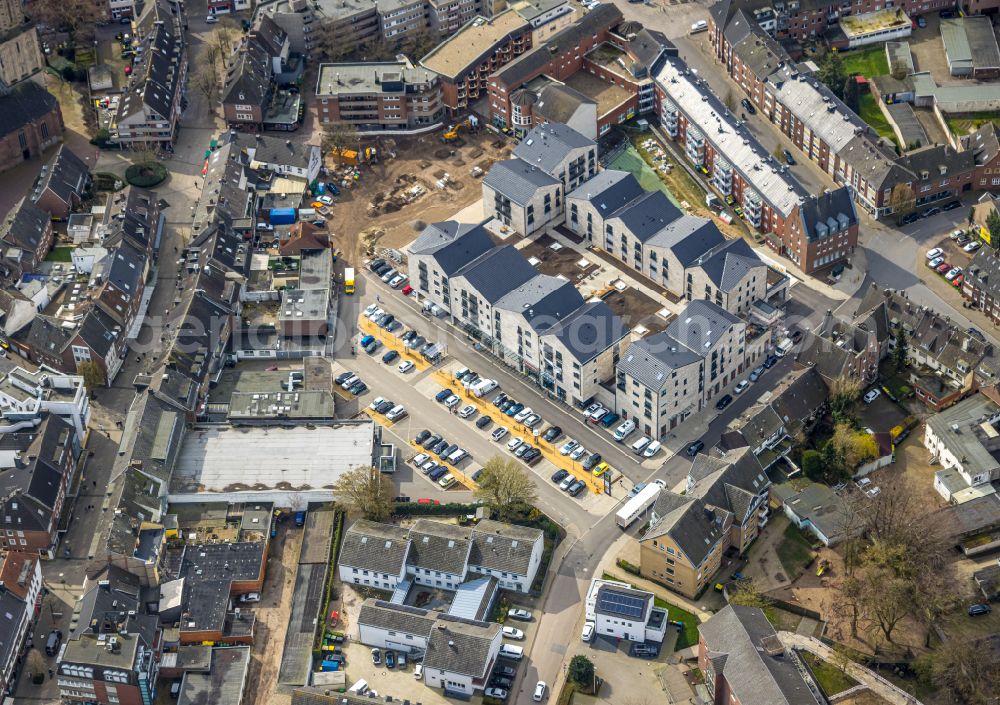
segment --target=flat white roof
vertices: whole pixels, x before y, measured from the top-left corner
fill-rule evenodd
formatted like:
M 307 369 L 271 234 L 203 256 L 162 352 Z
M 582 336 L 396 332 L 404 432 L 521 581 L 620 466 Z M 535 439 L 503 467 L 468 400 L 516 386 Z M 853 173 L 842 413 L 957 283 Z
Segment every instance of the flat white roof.
M 259 491 L 275 489 L 290 491 L 301 491 L 332 487 L 343 473 L 354 468 L 372 465 L 374 421 L 360 420 L 308 427 L 208 426 L 196 427 L 185 436 L 171 482 L 171 493 Z
M 780 172 L 768 154 L 745 128 L 738 128 L 735 119 L 706 85 L 677 58 L 668 58 L 655 78 L 667 96 L 712 145 L 719 156 L 729 162 L 758 195 L 784 217 L 788 216 L 803 198 L 809 195 L 792 176 Z

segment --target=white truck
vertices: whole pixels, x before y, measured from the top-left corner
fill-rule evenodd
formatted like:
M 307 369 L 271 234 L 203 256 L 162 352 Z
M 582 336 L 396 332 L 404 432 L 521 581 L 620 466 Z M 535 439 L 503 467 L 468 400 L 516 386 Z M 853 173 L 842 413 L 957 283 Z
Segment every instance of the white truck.
M 660 485 L 654 482 L 644 487 L 641 491 L 623 505 L 616 515 L 616 521 L 620 528 L 626 529 L 647 510 L 652 506 L 661 490 Z
M 777 345 L 775 352 L 776 356 L 780 357 L 784 357 L 792 348 L 794 344 L 790 337 L 786 337 L 780 341 Z

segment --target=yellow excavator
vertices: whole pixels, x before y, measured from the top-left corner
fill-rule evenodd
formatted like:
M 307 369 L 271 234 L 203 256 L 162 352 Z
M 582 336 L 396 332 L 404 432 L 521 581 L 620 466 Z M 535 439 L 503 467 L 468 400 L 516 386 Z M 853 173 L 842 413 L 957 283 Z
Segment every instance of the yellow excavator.
M 442 134 L 441 139 L 443 143 L 452 143 L 458 140 L 460 131 L 464 129 L 469 129 L 470 125 L 469 120 L 467 119 L 456 124 L 449 126 L 447 130 Z

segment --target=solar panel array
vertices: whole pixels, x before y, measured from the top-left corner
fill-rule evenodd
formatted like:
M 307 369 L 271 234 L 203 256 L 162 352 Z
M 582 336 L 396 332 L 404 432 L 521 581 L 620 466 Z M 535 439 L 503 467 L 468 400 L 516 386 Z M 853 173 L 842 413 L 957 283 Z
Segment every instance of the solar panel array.
M 599 599 L 598 606 L 603 612 L 611 613 L 636 619 L 641 618 L 645 605 L 645 600 L 640 597 L 613 592 L 608 591 L 604 591 Z

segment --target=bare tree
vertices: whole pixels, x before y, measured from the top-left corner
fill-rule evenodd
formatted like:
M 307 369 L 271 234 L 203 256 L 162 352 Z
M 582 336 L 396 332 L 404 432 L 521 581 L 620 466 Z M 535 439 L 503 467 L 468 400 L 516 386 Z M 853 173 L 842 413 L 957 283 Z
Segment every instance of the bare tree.
M 829 396 L 830 406 L 833 412 L 837 414 L 844 414 L 850 409 L 860 396 L 862 385 L 858 379 L 844 375 L 841 375 L 833 380 L 830 384 Z
M 89 29 L 92 35 L 94 23 L 104 18 L 105 14 L 101 5 L 90 0 L 33 0 L 26 9 L 28 15 L 33 19 L 54 28 L 66 28 L 70 35 L 75 40 L 86 35 L 85 29 Z
M 493 456 L 484 466 L 478 482 L 479 486 L 475 493 L 477 498 L 481 499 L 491 507 L 500 517 L 508 518 L 520 508 L 533 504 L 537 496 L 534 482 L 520 463 L 513 459 L 502 456 Z
M 43 681 L 47 669 L 47 665 L 40 651 L 36 648 L 32 648 L 27 654 L 25 669 L 32 676 L 32 680 L 37 684 Z
M 213 32 L 209 43 L 216 46 L 224 62 L 227 63 L 229 58 L 232 54 L 240 38 L 240 34 L 235 25 L 228 19 L 219 23 L 219 24 Z
M 939 648 L 920 657 L 917 661 L 918 670 L 934 684 L 946 691 L 954 700 L 973 705 L 995 705 L 997 693 L 1000 693 L 1000 657 L 992 639 L 975 640 L 964 637 L 956 637 L 948 641 Z
M 332 62 L 340 61 L 352 53 L 352 48 L 349 43 L 345 41 L 344 33 L 338 30 L 336 24 L 332 19 L 319 24 L 312 35 L 316 52 L 327 61 Z
M 372 467 L 361 467 L 349 471 L 343 474 L 334 485 L 334 491 L 337 497 L 352 510 L 373 521 L 385 521 L 393 512 L 393 484 L 387 477 Z
M 195 70 L 191 73 L 189 80 L 189 84 L 192 89 L 203 95 L 208 103 L 211 110 L 214 111 L 216 101 L 218 100 L 219 82 L 218 73 L 214 64 L 215 63 L 205 62 L 198 65 Z
M 891 189 L 889 203 L 898 222 L 905 216 L 911 212 L 916 208 L 916 199 L 914 190 L 909 184 L 903 183 L 899 183 Z
M 729 603 L 732 604 L 763 609 L 772 605 L 772 600 L 763 594 L 756 582 L 749 578 L 737 581 L 737 586 L 733 593 L 729 596 Z
M 322 140 L 322 148 L 325 153 L 333 152 L 339 155 L 341 151 L 350 147 L 358 145 L 359 139 L 359 135 L 354 126 L 349 123 L 338 121 L 325 125 Z

